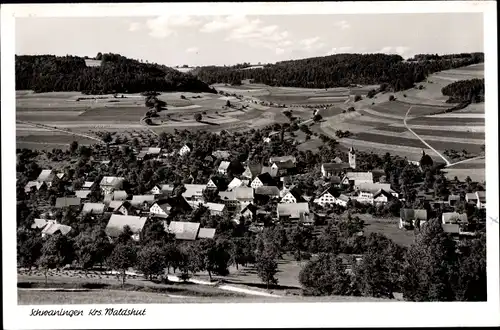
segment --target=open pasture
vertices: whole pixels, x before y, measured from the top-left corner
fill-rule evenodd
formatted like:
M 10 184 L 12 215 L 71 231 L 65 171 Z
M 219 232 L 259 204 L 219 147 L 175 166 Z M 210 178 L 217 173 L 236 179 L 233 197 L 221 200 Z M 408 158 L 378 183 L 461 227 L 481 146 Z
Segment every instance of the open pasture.
M 451 131 L 447 130 L 446 131 L 447 127 L 442 127 L 442 130 L 422 129 L 414 129 L 412 126 L 412 129 L 416 134 L 426 136 L 433 136 L 437 138 L 442 137 L 447 137 L 465 139 L 465 140 L 470 139 L 480 139 L 484 140 L 485 136 L 484 132 L 475 132 L 455 131 Z M 376 127 L 378 131 L 384 131 L 398 133 L 403 133 L 409 131 L 403 126 L 397 126 L 399 127 L 388 125 Z

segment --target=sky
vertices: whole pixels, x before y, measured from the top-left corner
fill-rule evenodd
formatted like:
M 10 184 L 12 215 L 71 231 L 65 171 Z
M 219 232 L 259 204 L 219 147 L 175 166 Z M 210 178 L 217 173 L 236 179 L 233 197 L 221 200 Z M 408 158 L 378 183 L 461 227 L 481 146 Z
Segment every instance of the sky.
M 340 14 L 269 15 L 251 16 L 240 15 L 224 16 L 168 16 L 146 17 L 113 17 L 51 18 L 43 17 L 16 18 L 16 55 L 44 54 L 88 56 L 93 57 L 99 52 L 113 52 L 131 58 L 173 66 L 232 65 L 245 62 L 256 64 L 273 63 L 286 60 L 342 53 L 378 53 L 399 54 L 405 58 L 421 53 L 435 53 L 442 54 L 483 51 L 483 17 L 481 13 L 427 13 L 423 14 Z

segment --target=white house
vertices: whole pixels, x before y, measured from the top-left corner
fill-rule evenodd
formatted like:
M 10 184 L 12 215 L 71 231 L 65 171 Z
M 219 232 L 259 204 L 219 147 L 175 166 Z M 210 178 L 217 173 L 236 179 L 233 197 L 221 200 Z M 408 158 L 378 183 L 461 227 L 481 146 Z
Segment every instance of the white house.
M 155 185 L 150 191 L 151 194 L 156 195 L 162 194 L 161 187 L 159 185 Z
M 225 210 L 226 206 L 225 204 L 216 203 L 208 202 L 204 203 L 196 202 L 191 202 L 190 205 L 195 209 L 201 206 L 205 207 L 209 210 L 211 215 L 222 215 Z
M 104 176 L 101 181 L 100 183 L 100 187 L 104 194 L 111 194 L 114 190 L 118 190 L 122 188 L 123 184 L 124 178 L 122 177 Z
M 323 206 L 330 204 L 333 204 L 334 198 L 335 200 L 333 189 L 329 188 L 323 192 L 316 197 L 313 202 L 316 204 Z
M 158 201 L 154 203 L 153 204 L 150 209 L 150 214 L 158 216 L 164 216 L 164 217 L 168 216 L 169 212 L 171 208 L 170 204 L 165 201 Z
M 205 190 L 207 186 L 206 185 L 196 184 L 186 184 L 183 186 L 187 189 L 186 190 L 182 195 L 187 201 L 203 201 L 203 190 Z
M 404 228 L 419 227 L 426 223 L 428 215 L 427 214 L 427 210 L 423 209 L 408 209 L 402 208 L 400 211 L 400 216 L 399 227 L 400 229 Z
M 183 156 L 191 152 L 191 148 L 189 146 L 185 145 L 179 150 L 179 155 L 182 156 Z
M 484 191 L 478 191 L 476 192 L 477 202 L 477 208 L 482 209 L 486 208 L 486 192 Z
M 371 191 L 376 192 L 380 190 L 384 190 L 384 191 L 389 193 L 396 198 L 398 198 L 399 194 L 393 190 L 392 189 L 390 184 L 388 183 L 360 183 L 360 184 L 356 186 L 356 189 L 360 191 Z
M 464 224 L 468 222 L 467 214 L 463 213 L 462 214 L 455 212 L 446 212 L 442 214 L 442 224 Z
M 113 213 L 119 213 L 122 215 L 129 215 L 129 211 L 130 203 L 127 201 L 111 201 L 108 206 L 109 211 Z
M 477 205 L 478 201 L 478 197 L 476 193 L 467 193 L 466 196 L 466 202 L 469 203 Z
M 310 214 L 309 207 L 308 203 L 279 203 L 277 207 L 277 214 L 280 221 L 292 222 L 296 221 L 309 222 L 309 218 Z
M 54 180 L 57 177 L 55 171 L 50 169 L 45 169 L 44 171 L 43 169 L 37 178 L 36 181 L 41 183 L 42 182 L 46 182 L 44 183 L 48 186 L 46 187 L 51 187 Z
M 132 238 L 137 241 L 140 239 L 140 234 L 147 220 L 147 217 L 131 216 L 112 214 L 108 223 L 105 229 L 106 234 L 110 237 L 116 238 L 122 233 L 125 226 L 129 226 L 133 234 Z
M 346 177 L 348 178 L 349 183 L 351 183 L 355 186 L 357 186 L 363 183 L 373 183 L 373 173 L 371 172 L 347 172 L 345 176 Z M 344 181 L 344 179 L 342 183 L 346 182 Z
M 295 187 L 291 189 L 282 197 L 282 198 L 280 202 L 283 203 L 300 203 L 305 201 L 304 197 L 302 195 L 301 191 Z
M 219 166 L 218 169 L 218 173 L 223 174 L 227 174 L 227 171 L 229 167 L 230 163 L 229 161 L 222 161 Z
M 338 175 L 351 167 L 348 163 L 323 163 L 321 166 L 321 172 L 323 177 L 327 178 L 329 177 Z
M 266 186 L 274 185 L 275 183 L 272 177 L 269 173 L 264 173 L 259 175 L 252 181 L 251 186 L 251 187 L 255 189 L 259 187 Z

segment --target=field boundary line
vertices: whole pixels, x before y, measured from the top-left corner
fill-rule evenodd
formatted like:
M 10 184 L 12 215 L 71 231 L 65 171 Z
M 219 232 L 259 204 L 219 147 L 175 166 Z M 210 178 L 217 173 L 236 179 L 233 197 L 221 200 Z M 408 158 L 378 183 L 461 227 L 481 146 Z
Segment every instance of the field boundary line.
M 446 165 L 446 166 L 450 166 L 450 163 L 448 159 L 447 159 L 440 153 L 424 140 L 410 128 L 409 127 L 407 124 L 407 118 L 413 106 L 410 106 L 403 120 L 403 122 L 406 128 L 414 135 L 423 143 L 429 148 L 432 150 L 445 161 Z
M 469 162 L 474 160 L 481 159 L 485 157 L 485 155 L 480 155 L 482 156 L 479 156 L 463 160 L 459 161 L 455 163 L 450 164 L 446 166 L 448 168 L 458 164 Z
M 18 123 L 24 124 L 40 128 L 43 128 L 52 131 L 56 131 L 76 136 L 79 136 L 91 139 L 99 142 L 100 143 L 105 143 L 103 140 L 94 136 L 88 135 L 83 133 L 79 133 L 73 132 L 66 130 L 37 123 L 34 123 L 18 120 L 15 121 Z

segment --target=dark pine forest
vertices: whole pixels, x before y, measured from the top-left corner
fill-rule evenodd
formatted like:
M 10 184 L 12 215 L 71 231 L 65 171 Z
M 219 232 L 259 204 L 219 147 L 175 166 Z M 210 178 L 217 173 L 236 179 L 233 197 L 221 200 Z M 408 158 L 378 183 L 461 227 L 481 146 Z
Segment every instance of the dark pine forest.
M 238 84 L 243 80 L 248 79 L 255 83 L 261 83 L 273 86 L 279 86 L 309 88 L 320 88 L 347 87 L 352 84 L 384 84 L 394 91 L 398 91 L 414 87 L 414 84 L 423 81 L 430 74 L 435 72 L 469 65 L 484 62 L 484 53 L 472 53 L 471 54 L 433 55 L 418 55 L 406 61 L 399 55 L 371 54 L 341 54 L 328 56 L 286 61 L 267 65 L 260 69 L 241 70 L 241 66 L 224 67 L 212 66 L 198 68 L 195 73 L 201 80 L 209 84 L 219 83 Z

